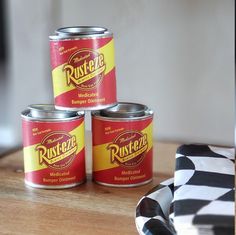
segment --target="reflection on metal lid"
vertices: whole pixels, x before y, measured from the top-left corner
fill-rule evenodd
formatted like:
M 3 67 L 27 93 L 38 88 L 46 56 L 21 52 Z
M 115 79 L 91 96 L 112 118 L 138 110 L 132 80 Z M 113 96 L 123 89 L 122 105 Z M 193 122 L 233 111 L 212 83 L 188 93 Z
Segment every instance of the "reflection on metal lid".
M 101 116 L 119 118 L 127 118 L 138 117 L 142 117 L 146 115 L 148 110 L 149 110 L 147 106 L 142 104 L 132 103 L 123 102 L 119 102 L 117 105 L 107 109 L 103 110 L 101 110 L 100 114 Z
M 72 27 L 66 27 L 60 28 L 55 31 L 56 34 L 61 35 L 69 36 L 74 35 L 88 35 L 99 34 L 103 34 L 107 31 L 108 31 L 107 29 L 103 27 L 91 26 L 76 26 Z
M 55 108 L 55 106 L 51 104 L 36 104 L 28 106 L 28 109 L 22 112 L 22 116 L 34 119 L 45 119 L 43 120 L 50 119 L 63 119 L 72 118 L 80 116 L 84 114 L 84 112 L 70 111 L 59 110 Z

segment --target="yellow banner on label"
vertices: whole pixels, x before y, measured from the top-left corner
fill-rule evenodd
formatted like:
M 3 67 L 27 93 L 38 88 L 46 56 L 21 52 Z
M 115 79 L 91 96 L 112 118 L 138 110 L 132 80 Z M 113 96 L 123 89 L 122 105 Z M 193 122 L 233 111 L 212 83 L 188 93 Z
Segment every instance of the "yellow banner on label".
M 49 167 L 44 164 L 39 164 L 39 160 L 38 151 L 36 150 L 36 146 L 41 143 L 39 143 L 37 144 L 26 147 L 25 146 L 23 150 L 24 154 L 24 167 L 25 173 L 28 172 L 35 171 L 47 168 L 47 167 Z M 79 153 L 84 147 L 84 123 L 83 121 L 80 125 L 70 132 L 68 133 L 71 135 L 76 137 L 77 143 L 77 149 L 75 154 Z M 49 160 L 52 161 L 53 161 L 53 159 Z M 73 148 L 71 151 L 73 152 Z M 64 158 L 67 156 L 63 156 Z M 48 163 L 51 164 L 51 163 L 52 162 Z
M 52 72 L 53 85 L 54 97 L 55 97 L 66 92 L 73 90 L 76 87 L 72 84 L 68 85 L 66 75 L 64 70 L 63 72 L 63 69 L 66 64 L 66 63 L 63 64 L 55 68 Z M 111 71 L 115 66 L 114 55 L 114 39 L 112 39 L 109 43 L 100 48 L 96 50 L 97 52 L 103 54 L 104 56 L 105 67 L 101 67 L 105 69 L 104 75 L 105 75 Z
M 111 160 L 110 152 L 107 148 L 108 145 L 113 143 L 112 142 L 104 144 L 100 145 L 98 145 L 93 147 L 93 171 L 99 171 L 114 168 L 119 166 L 120 165 L 116 162 L 112 163 Z M 153 125 L 152 123 L 149 125 L 143 130 L 140 132 L 147 135 L 147 141 L 148 145 L 147 152 L 152 148 L 153 144 L 152 135 L 152 131 Z M 141 148 L 140 152 L 142 150 Z

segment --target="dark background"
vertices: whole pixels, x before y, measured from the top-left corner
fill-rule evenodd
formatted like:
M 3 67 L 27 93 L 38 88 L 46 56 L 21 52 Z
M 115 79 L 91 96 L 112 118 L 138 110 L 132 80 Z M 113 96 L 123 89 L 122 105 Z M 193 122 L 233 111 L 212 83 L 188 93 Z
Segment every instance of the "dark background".
M 6 39 L 5 26 L 4 28 L 5 24 L 5 10 L 4 12 L 5 6 L 5 2 L 4 0 L 0 0 L 0 33 L 1 31 L 0 36 L 0 62 L 4 62 L 6 59 Z

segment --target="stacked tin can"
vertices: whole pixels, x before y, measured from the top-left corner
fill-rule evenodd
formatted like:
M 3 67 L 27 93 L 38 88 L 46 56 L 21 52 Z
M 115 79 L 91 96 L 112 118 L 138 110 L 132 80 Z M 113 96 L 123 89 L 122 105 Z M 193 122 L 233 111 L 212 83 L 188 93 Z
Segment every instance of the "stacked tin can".
M 153 112 L 144 105 L 133 103 L 117 102 L 116 93 L 116 83 L 114 53 L 114 43 L 113 34 L 105 28 L 101 27 L 80 26 L 56 29 L 55 35 L 50 36 L 50 47 L 54 100 L 55 105 L 30 105 L 22 114 L 25 178 L 25 183 L 33 187 L 44 188 L 68 188 L 82 183 L 86 180 L 85 163 L 84 116 L 84 110 L 92 110 L 93 166 L 93 180 L 98 183 L 109 186 L 130 187 L 144 184 L 152 181 L 152 126 Z

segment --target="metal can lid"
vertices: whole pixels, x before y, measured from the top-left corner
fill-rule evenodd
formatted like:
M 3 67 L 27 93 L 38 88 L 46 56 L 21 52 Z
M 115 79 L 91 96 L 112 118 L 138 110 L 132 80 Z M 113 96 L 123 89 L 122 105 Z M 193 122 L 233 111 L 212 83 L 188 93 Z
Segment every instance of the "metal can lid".
M 109 30 L 108 29 L 103 27 L 91 26 L 75 26 L 71 27 L 66 27 L 60 28 L 55 31 L 55 33 L 68 36 L 69 35 L 85 35 L 98 34 L 102 34 Z
M 120 102 L 117 105 L 110 108 L 105 109 L 100 111 L 100 115 L 105 117 L 118 118 L 129 118 L 144 117 L 149 115 L 153 113 L 152 112 L 146 105 L 136 103 Z
M 63 38 L 79 37 L 83 38 L 90 37 L 97 37 L 101 36 L 112 35 L 112 34 L 108 29 L 104 27 L 94 26 L 74 26 L 70 27 L 63 27 L 56 30 L 55 33 L 57 35 L 50 36 L 50 39 Z
M 34 104 L 28 106 L 28 109 L 22 112 L 22 116 L 31 119 L 50 120 L 57 119 L 65 119 L 72 118 L 80 116 L 84 114 L 83 112 L 78 113 L 77 111 L 68 111 L 60 110 L 56 109 L 54 105 L 52 104 Z

